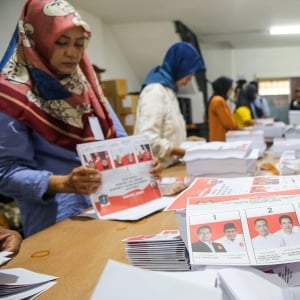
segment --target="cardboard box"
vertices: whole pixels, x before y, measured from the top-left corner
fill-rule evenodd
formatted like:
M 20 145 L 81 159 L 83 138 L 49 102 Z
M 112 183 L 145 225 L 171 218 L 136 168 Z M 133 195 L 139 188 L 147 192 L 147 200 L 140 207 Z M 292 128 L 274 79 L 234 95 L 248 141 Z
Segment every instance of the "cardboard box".
M 102 87 L 104 94 L 108 98 L 116 96 L 120 96 L 123 97 L 128 94 L 128 88 L 126 79 L 113 79 L 115 80 L 110 80 L 102 81 Z
M 124 128 L 128 135 L 133 135 L 134 131 L 134 126 L 124 126 Z
M 136 119 L 136 115 L 134 113 L 130 113 L 128 114 L 122 114 L 118 117 L 120 117 L 120 120 L 123 126 L 134 126 L 135 124 Z
M 126 114 L 131 113 L 135 114 L 136 113 L 138 98 L 139 100 L 139 95 L 127 95 L 122 97 L 118 96 L 112 97 L 109 99 L 111 103 L 117 114 Z

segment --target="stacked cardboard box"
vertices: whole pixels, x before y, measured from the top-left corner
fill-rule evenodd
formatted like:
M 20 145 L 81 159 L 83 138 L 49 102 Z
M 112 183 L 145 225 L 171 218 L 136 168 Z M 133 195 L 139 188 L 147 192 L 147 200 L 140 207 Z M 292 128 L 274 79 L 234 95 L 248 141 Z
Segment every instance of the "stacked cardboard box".
M 139 95 L 129 95 L 128 92 L 127 81 L 124 79 L 115 79 L 113 80 L 102 81 L 102 85 L 105 95 L 108 99 L 113 107 L 121 122 L 128 134 L 132 136 L 133 132 L 136 118 L 136 108 Z

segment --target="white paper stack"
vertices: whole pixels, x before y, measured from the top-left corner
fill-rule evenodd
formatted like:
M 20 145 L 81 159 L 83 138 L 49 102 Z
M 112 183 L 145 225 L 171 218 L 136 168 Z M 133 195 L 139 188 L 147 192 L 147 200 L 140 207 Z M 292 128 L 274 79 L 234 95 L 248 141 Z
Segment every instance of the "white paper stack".
M 274 158 L 280 158 L 284 151 L 295 151 L 296 158 L 300 158 L 300 139 L 296 138 L 292 138 L 288 139 L 284 138 L 275 138 L 271 147 L 270 150 L 271 153 Z
M 179 230 L 165 230 L 160 233 L 155 235 L 140 235 L 127 238 L 121 241 L 125 244 L 126 257 L 132 265 L 145 269 L 160 271 L 190 271 L 190 266 L 189 259 L 186 247 L 179 234 Z
M 299 125 L 300 123 L 300 111 L 298 110 L 289 110 L 288 115 L 289 113 L 289 124 L 296 125 L 294 124 Z
M 299 175 L 300 173 L 300 160 L 296 158 L 296 154 L 295 151 L 291 150 L 287 151 L 284 151 L 280 158 L 280 159 L 277 165 L 277 169 L 279 170 L 281 176 L 282 175 Z
M 287 139 L 300 138 L 300 125 L 287 125 L 284 132 L 284 137 Z
M 254 130 L 263 130 L 264 134 L 264 138 L 270 138 L 283 137 L 286 124 L 283 122 L 279 122 L 280 121 L 276 122 L 272 123 L 274 124 L 263 123 L 259 124 L 255 124 L 253 127 Z
M 256 161 L 259 156 L 259 149 L 252 149 L 252 141 L 236 141 L 234 142 L 211 142 L 188 149 L 183 159 L 186 163 L 187 173 L 194 177 L 204 176 L 211 177 L 235 177 L 252 176 L 256 169 Z
M 58 278 L 57 277 L 34 272 L 21 268 L 14 268 L 4 270 L 6 269 L 0 271 L 0 299 L 14 300 L 27 299 L 32 299 L 39 295 L 54 285 L 57 282 L 53 281 Z
M 230 299 L 237 299 L 250 300 L 258 298 L 267 300 L 293 300 L 293 291 L 289 287 L 285 281 L 280 278 L 277 274 L 266 274 L 260 271 L 253 268 L 246 268 L 242 269 L 238 268 L 226 268 L 218 271 L 219 279 L 221 283 L 222 288 L 230 295 Z
M 266 149 L 266 144 L 264 138 L 264 131 L 262 130 L 231 130 L 226 133 L 226 142 L 245 141 L 251 141 L 253 149 L 258 149 L 259 151 L 259 155 L 262 157 Z

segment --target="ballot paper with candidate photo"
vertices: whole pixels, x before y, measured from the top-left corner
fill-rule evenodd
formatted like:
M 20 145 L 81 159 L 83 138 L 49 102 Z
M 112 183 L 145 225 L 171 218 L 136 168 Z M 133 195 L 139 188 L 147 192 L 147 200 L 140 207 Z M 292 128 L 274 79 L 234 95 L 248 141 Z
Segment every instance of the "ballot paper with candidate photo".
M 83 166 L 96 168 L 101 174 L 102 178 L 102 184 L 98 190 L 90 196 L 94 208 L 99 218 L 114 219 L 126 219 L 130 220 L 137 219 L 161 209 L 165 208 L 167 204 L 161 197 L 161 192 L 158 183 L 150 174 L 150 170 L 153 165 L 153 156 L 148 139 L 142 135 L 127 137 L 87 143 L 77 145 L 77 150 Z
M 197 197 L 204 199 L 200 201 L 206 202 L 207 198 L 214 199 L 214 202 L 226 201 L 226 196 L 228 199 L 235 198 L 238 196 L 246 196 L 250 194 L 266 193 L 273 192 L 276 194 L 278 192 L 283 192 L 293 190 L 298 193 L 300 193 L 300 175 L 295 175 L 291 176 L 266 176 L 244 177 L 227 178 L 215 177 L 200 177 L 195 179 L 185 190 L 175 197 L 175 198 L 165 210 L 179 210 L 186 209 L 187 201 L 188 197 Z
M 189 198 L 186 213 L 186 223 L 188 250 L 189 249 L 191 265 L 229 265 L 244 266 L 248 265 L 257 266 L 271 265 L 298 262 L 300 259 L 300 233 L 299 229 L 300 211 L 300 194 L 280 195 L 275 195 L 271 192 L 269 196 L 260 194 L 244 196 L 232 201 L 213 203 L 201 203 L 200 199 L 196 197 Z

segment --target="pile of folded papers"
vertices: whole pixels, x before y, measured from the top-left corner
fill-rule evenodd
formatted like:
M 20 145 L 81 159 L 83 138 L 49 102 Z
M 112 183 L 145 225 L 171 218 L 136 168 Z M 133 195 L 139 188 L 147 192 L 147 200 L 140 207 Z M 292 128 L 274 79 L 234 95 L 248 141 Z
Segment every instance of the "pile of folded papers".
M 184 157 L 183 158 L 186 164 L 187 173 L 193 177 L 234 177 L 253 176 L 256 169 L 256 161 L 259 156 L 259 149 L 253 149 L 253 145 L 251 141 L 236 141 L 234 142 L 210 142 L 187 149 Z
M 145 269 L 160 271 L 189 271 L 190 269 L 189 257 L 184 243 L 181 238 L 178 230 L 165 230 L 160 233 L 153 235 L 140 235 L 127 238 L 122 241 L 125 245 L 126 256 L 132 265 Z
M 300 125 L 287 125 L 284 132 L 284 136 L 286 139 L 297 138 L 299 139 L 300 137 Z
M 10 269 L 4 269 L 0 270 L 0 299 L 14 300 L 27 299 L 33 299 L 57 283 L 56 282 L 57 277 L 39 273 L 33 272 L 26 269 L 20 268 L 14 268 Z
M 289 110 L 288 114 L 289 116 L 289 124 L 294 125 L 299 125 L 300 123 L 300 111 L 298 110 Z
M 257 122 L 253 127 L 253 129 L 256 130 L 263 130 L 264 134 L 264 138 L 270 138 L 283 137 L 286 125 L 284 122 L 278 121 L 271 122 L 269 119 L 260 119 L 255 121 Z
M 274 158 L 280 158 L 284 151 L 295 151 L 295 154 L 296 158 L 300 158 L 300 139 L 298 138 L 275 138 L 271 147 L 270 150 L 271 153 Z
M 259 151 L 259 155 L 262 157 L 266 149 L 266 144 L 264 138 L 264 131 L 262 130 L 231 130 L 226 133 L 226 142 L 245 141 L 251 141 L 253 149 L 258 149 Z

